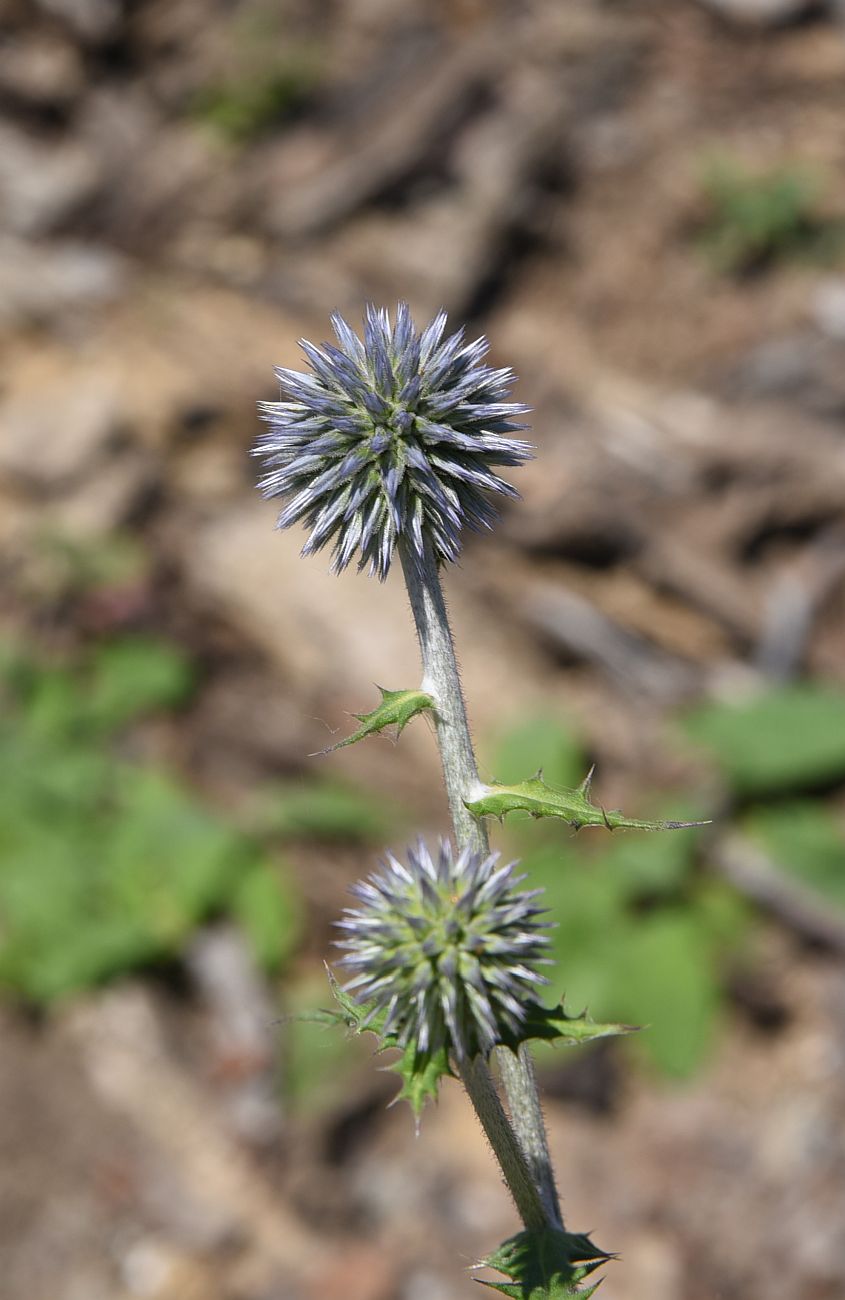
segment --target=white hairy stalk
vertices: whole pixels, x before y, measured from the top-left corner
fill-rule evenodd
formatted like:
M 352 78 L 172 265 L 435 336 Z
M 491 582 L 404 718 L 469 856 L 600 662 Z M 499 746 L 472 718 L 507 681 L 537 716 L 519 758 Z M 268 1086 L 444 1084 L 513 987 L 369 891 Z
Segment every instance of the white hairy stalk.
M 479 780 L 450 626 L 435 558 L 429 546 L 421 557 L 400 542 L 399 551 L 420 647 L 423 670 L 422 688 L 433 697 L 436 735 L 457 847 L 488 854 L 489 842 L 485 825 L 466 808 L 464 800 L 472 798 Z M 527 1044 L 521 1044 L 517 1055 L 505 1047 L 497 1050 L 496 1056 L 513 1130 L 539 1196 L 547 1226 L 563 1227 L 532 1058 Z M 478 1060 L 474 1065 L 480 1078 L 482 1070 L 490 1079 L 486 1066 Z M 485 1128 L 502 1163 L 502 1158 L 485 1123 Z M 509 1182 L 521 1216 L 523 1212 L 515 1191 Z

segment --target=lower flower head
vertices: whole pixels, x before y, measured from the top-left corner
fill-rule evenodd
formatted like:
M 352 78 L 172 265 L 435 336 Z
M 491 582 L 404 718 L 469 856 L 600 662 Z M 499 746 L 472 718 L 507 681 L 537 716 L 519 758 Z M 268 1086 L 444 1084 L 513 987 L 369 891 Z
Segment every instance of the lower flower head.
M 547 926 L 534 902 L 542 890 L 520 890 L 524 876 L 514 876 L 514 863 L 498 866 L 498 855 L 479 855 L 466 850 L 456 857 L 450 844 L 442 841 L 435 858 L 421 840 L 407 855 L 407 866 L 388 853 L 382 870 L 351 888 L 361 906 L 347 909 L 338 925 L 345 931 L 343 964 L 356 974 L 345 987 L 376 1013 L 385 1012 L 381 1035 L 393 1034 L 402 1047 L 412 1042 L 423 1052 L 446 1046 L 460 1060 L 487 1052 L 519 1030 L 539 985 L 549 982 L 532 967 L 546 960 Z
M 277 368 L 284 400 L 260 403 L 260 412 L 271 428 L 260 437 L 254 452 L 267 466 L 259 483 L 265 495 L 286 501 L 277 523 L 282 529 L 302 520 L 311 531 L 302 550 L 308 555 L 333 542 L 333 571 L 344 570 L 357 553 L 359 566 L 385 579 L 400 537 L 420 556 L 428 543 L 438 560 L 457 560 L 462 528 L 489 528 L 497 515 L 488 496 L 518 496 L 490 467 L 518 465 L 532 455 L 530 445 L 511 435 L 526 426 L 513 421 L 529 408 L 507 400 L 515 375 L 481 364 L 489 346 L 483 337 L 465 344 L 462 330 L 445 338 L 446 314 L 442 311 L 418 334 L 406 303 L 399 303 L 392 325 L 387 310 L 366 307 L 362 340 L 337 312 L 331 318 L 338 346 L 300 341 L 312 373 Z

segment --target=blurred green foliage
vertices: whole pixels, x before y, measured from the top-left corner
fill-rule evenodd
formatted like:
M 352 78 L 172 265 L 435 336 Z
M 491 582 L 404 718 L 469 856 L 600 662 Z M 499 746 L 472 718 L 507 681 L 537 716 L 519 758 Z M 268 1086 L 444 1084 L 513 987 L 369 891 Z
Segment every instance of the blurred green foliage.
M 365 792 L 331 780 L 273 786 L 263 793 L 254 822 L 263 834 L 294 840 L 311 840 L 319 842 L 378 843 L 390 834 L 396 815 L 388 815 L 383 803 Z
M 562 838 L 559 831 L 551 837 L 525 825 L 511 840 L 532 885 L 543 887 L 550 917 L 554 919 L 551 955 L 555 963 L 553 995 L 564 991 L 568 1005 L 578 1012 L 586 1006 L 596 1019 L 616 1019 L 649 1027 L 630 1044 L 667 1074 L 682 1077 L 694 1071 L 709 1047 L 723 1000 L 723 965 L 747 934 L 750 913 L 728 888 L 696 871 L 696 830 L 608 835 L 600 831 Z M 579 780 L 587 770 L 587 761 L 573 732 L 550 718 L 524 723 L 502 740 L 495 771 L 526 771 L 532 735 L 540 744 L 545 771 L 562 784 Z M 660 810 L 662 815 L 677 816 L 678 808 Z
M 208 84 L 199 91 L 193 105 L 194 117 L 209 125 L 223 138 L 233 144 L 246 144 L 288 119 L 303 107 L 320 79 L 320 64 L 313 54 L 300 49 L 287 55 L 261 60 L 258 67 L 247 68 Z
M 196 93 L 191 107 L 196 120 L 206 124 L 222 139 L 233 145 L 248 144 L 294 116 L 309 102 L 323 77 L 325 60 L 321 41 L 310 22 L 306 22 L 306 30 L 294 22 L 286 7 L 269 0 L 248 0 L 232 8 L 228 21 L 224 16 L 225 38 L 222 47 L 226 61 L 218 75 L 209 79 Z
M 756 915 L 753 907 L 707 867 L 700 830 L 692 829 L 661 833 L 585 831 L 569 834 L 516 813 L 501 832 L 508 852 L 519 858 L 532 886 L 541 887 L 551 920 L 552 997 L 564 993 L 571 1011 L 587 1008 L 596 1020 L 619 1020 L 643 1026 L 646 1031 L 627 1040 L 623 1050 L 632 1051 L 670 1078 L 688 1078 L 705 1060 L 726 1009 L 728 974 L 733 966 L 753 959 Z M 683 720 L 683 728 L 704 754 L 712 755 L 731 795 L 741 800 L 777 797 L 845 777 L 845 695 L 830 688 L 806 684 L 771 689 L 741 703 L 708 702 Z M 752 804 L 739 814 L 741 830 L 764 847 L 773 864 L 832 902 L 845 907 L 845 836 L 838 820 L 821 801 Z M 577 785 L 588 769 L 588 759 L 575 732 L 553 716 L 520 720 L 501 740 L 485 772 L 512 783 L 541 768 L 545 779 L 564 788 Z M 350 1046 L 316 1024 L 295 1024 L 291 1030 L 291 1092 L 300 1106 L 319 1105 L 326 1095 L 325 1073 L 349 1058 Z M 706 815 L 706 807 L 667 805 L 647 810 L 669 820 Z M 327 1003 L 322 984 L 294 998 L 294 1010 L 312 1010 Z M 556 1049 L 535 1043 L 540 1063 Z M 278 826 L 286 826 L 283 804 Z
M 260 790 L 246 832 L 218 812 L 211 812 L 163 767 L 139 759 L 144 721 L 186 705 L 195 686 L 193 665 L 179 649 L 158 639 L 132 636 L 94 647 L 73 661 L 55 665 L 0 646 L 0 986 L 36 1003 L 48 1003 L 140 965 L 178 957 L 192 930 L 207 918 L 226 913 L 243 926 L 258 961 L 272 971 L 290 954 L 301 933 L 300 897 L 263 847 L 264 840 L 382 844 L 394 833 L 396 820 L 376 799 L 334 781 L 290 781 Z M 750 948 L 754 911 L 707 868 L 698 831 L 567 834 L 517 815 L 503 832 L 534 884 L 544 888 L 551 917 L 555 996 L 563 991 L 572 1010 L 649 1027 L 628 1045 L 669 1076 L 686 1077 L 703 1061 L 724 1008 L 725 971 Z M 845 838 L 840 820 L 820 799 L 794 797 L 845 779 L 845 693 L 807 683 L 770 690 L 741 702 L 704 704 L 682 721 L 688 739 L 712 758 L 730 793 L 739 801 L 738 828 L 762 847 L 773 864 L 834 905 L 845 907 Z M 589 762 L 573 730 L 549 716 L 524 720 L 504 737 L 490 771 L 509 782 L 542 768 L 546 781 L 570 788 L 584 776 Z M 304 1105 L 327 1066 L 348 1059 L 348 1046 L 316 1026 L 292 1028 L 290 1091 Z M 294 1009 L 326 1001 L 322 979 L 316 992 L 293 991 Z M 705 814 L 706 807 L 660 807 L 647 810 L 671 818 Z
M 586 834 L 564 838 L 526 820 L 510 831 L 510 848 L 520 858 L 532 884 L 543 886 L 550 916 L 557 923 L 552 935 L 555 995 L 563 991 L 571 1008 L 587 1007 L 597 1019 L 623 1020 L 649 1027 L 628 1045 L 670 1076 L 685 1077 L 705 1058 L 724 1004 L 725 975 L 732 961 L 746 960 L 753 936 L 754 909 L 708 869 L 700 832 Z M 687 735 L 715 760 L 731 796 L 746 801 L 798 793 L 845 779 L 845 694 L 820 685 L 804 684 L 771 689 L 741 703 L 708 703 L 683 720 Z M 832 903 L 845 907 L 845 835 L 840 821 L 820 799 L 750 805 L 741 815 L 740 828 L 765 850 L 775 870 L 783 870 Z M 503 738 L 494 768 L 512 779 L 536 768 L 539 755 L 547 775 L 564 786 L 576 783 L 587 770 L 587 760 L 571 730 L 550 717 L 522 723 Z M 661 817 L 705 815 L 703 808 L 660 808 Z
M 0 663 L 0 691 L 5 719 L 0 739 L 0 985 L 36 1002 L 49 1002 L 135 966 L 176 955 L 193 927 L 204 918 L 225 910 L 239 917 L 261 962 L 274 967 L 286 954 L 297 936 L 299 913 L 296 896 L 254 841 L 219 816 L 211 814 L 167 772 L 122 756 L 119 742 L 121 729 L 142 716 L 181 705 L 193 687 L 190 662 L 172 645 L 145 638 L 133 638 L 104 645 L 73 666 L 44 666 L 7 649 Z
M 324 971 L 296 981 L 285 990 L 285 1004 L 288 1015 L 285 1037 L 285 1049 L 283 1067 L 285 1096 L 288 1104 L 302 1114 L 313 1114 L 337 1104 L 348 1094 L 350 1073 L 357 1063 L 372 1063 L 373 1043 L 364 1036 L 340 1032 L 335 1025 L 315 1022 L 311 1017 L 333 1004 Z M 382 1062 L 386 1067 L 392 1057 Z
M 753 170 L 733 158 L 719 157 L 709 161 L 703 171 L 701 184 L 707 211 L 698 233 L 700 245 L 716 269 L 724 273 L 739 274 L 760 269 L 780 260 L 799 257 L 823 260 L 833 257 L 843 245 L 843 223 L 824 218 L 820 210 L 822 187 L 819 178 L 804 167 L 784 164 L 764 171 Z
M 799 683 L 772 689 L 735 703 L 709 702 L 685 718 L 685 729 L 691 738 L 712 754 L 732 790 L 743 796 L 768 796 L 806 789 L 845 777 L 845 693 L 815 683 Z
M 324 51 L 310 24 L 308 33 L 291 25 L 291 15 L 272 0 L 248 0 L 233 8 L 225 26 L 225 62 L 218 75 L 211 77 L 195 94 L 191 108 L 196 120 L 209 126 L 221 139 L 235 146 L 248 144 L 293 117 L 308 103 L 322 80 L 324 69 Z
M 498 748 L 491 774 L 499 783 L 516 783 L 541 770 L 545 779 L 552 784 L 570 788 L 577 786 L 586 774 L 586 762 L 582 745 L 574 734 L 553 717 L 527 718 L 509 730 Z
M 51 595 L 71 597 L 82 593 L 129 583 L 142 579 L 148 572 L 150 559 L 137 539 L 126 533 L 112 532 L 105 538 L 77 538 L 45 528 L 35 539 L 30 556 L 30 587 L 35 586 L 34 597 L 42 599 Z
M 753 809 L 746 819 L 744 829 L 761 846 L 777 868 L 845 910 L 845 840 L 841 818 L 837 818 L 824 804 L 806 799 Z

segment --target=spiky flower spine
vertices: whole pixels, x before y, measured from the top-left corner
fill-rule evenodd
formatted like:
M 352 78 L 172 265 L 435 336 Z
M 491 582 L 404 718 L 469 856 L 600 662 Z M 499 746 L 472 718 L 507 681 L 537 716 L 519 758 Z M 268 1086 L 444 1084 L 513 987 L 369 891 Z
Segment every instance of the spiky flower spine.
M 407 855 L 407 866 L 388 853 L 380 871 L 351 888 L 362 906 L 347 909 L 338 925 L 345 931 L 343 964 L 356 973 L 346 987 L 360 1001 L 386 1013 L 381 1032 L 394 1034 L 402 1047 L 414 1042 L 423 1053 L 446 1046 L 460 1062 L 486 1052 L 519 1030 L 526 1013 L 526 1005 L 535 1001 L 537 986 L 549 982 L 532 967 L 545 959 L 548 923 L 539 919 L 543 912 L 534 903 L 541 890 L 520 890 L 524 875 L 514 876 L 515 863 L 498 866 L 498 854 L 483 855 L 466 850 L 456 857 L 449 841 L 442 841 L 434 858 L 422 840 Z
M 339 346 L 300 341 L 312 373 L 276 368 L 285 400 L 260 403 L 261 417 L 271 425 L 253 450 L 267 465 L 259 484 L 265 496 L 286 501 L 277 523 L 283 529 L 302 520 L 311 531 L 301 553 L 308 556 L 333 541 L 332 572 L 342 571 L 358 552 L 358 567 L 385 579 L 400 536 L 421 556 L 428 539 L 439 562 L 458 559 L 462 527 L 489 528 L 497 515 L 486 494 L 514 497 L 519 494 L 490 468 L 517 465 L 531 457 L 530 445 L 509 435 L 525 427 L 513 420 L 529 408 L 507 400 L 514 377 L 511 369 L 497 369 L 481 364 L 489 346 L 484 336 L 465 344 L 463 329 L 444 338 L 447 316 L 443 310 L 418 334 L 406 303 L 400 302 L 392 326 L 387 309 L 365 308 L 363 341 L 337 312 L 330 317 Z

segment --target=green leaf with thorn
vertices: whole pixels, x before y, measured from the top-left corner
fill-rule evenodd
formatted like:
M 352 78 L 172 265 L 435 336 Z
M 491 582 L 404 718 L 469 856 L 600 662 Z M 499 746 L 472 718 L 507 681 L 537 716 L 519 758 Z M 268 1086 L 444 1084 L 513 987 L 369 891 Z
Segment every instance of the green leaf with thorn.
M 507 785 L 494 782 L 485 786 L 482 794 L 471 800 L 465 800 L 465 805 L 477 818 L 492 816 L 502 820 L 509 812 L 526 811 L 534 818 L 550 817 L 560 819 L 577 829 L 587 826 L 602 826 L 609 830 L 624 829 L 638 829 L 651 831 L 677 829 L 706 824 L 705 822 L 653 821 L 625 817 L 619 810 L 608 810 L 589 801 L 593 770 L 592 768 L 578 787 L 557 789 L 543 781 L 541 773 L 518 784 Z
M 417 714 L 435 707 L 433 698 L 420 689 L 391 691 L 379 686 L 382 699 L 380 704 L 370 713 L 352 714 L 362 725 L 349 736 L 312 756 L 321 756 L 357 742 L 369 735 L 380 732 L 390 726 L 397 726 L 397 738 L 411 719 Z
M 359 1033 L 371 1030 L 378 1034 L 378 1026 L 369 1008 L 365 1005 L 358 1003 L 345 992 L 329 966 L 324 964 L 332 996 L 337 1004 L 337 1009 L 316 1009 L 300 1014 L 297 1019 L 307 1023 L 317 1023 L 333 1026 L 343 1026 L 353 1032 Z
M 409 1102 L 417 1122 L 427 1099 L 436 1100 L 440 1078 L 454 1076 L 449 1064 L 446 1046 L 425 1052 L 418 1051 L 415 1043 L 411 1043 L 404 1050 L 401 1057 L 388 1067 L 400 1076 L 403 1084 L 390 1105 L 405 1100 Z M 383 1042 L 383 1048 L 395 1046 L 387 1037 Z
M 394 1048 L 401 1051 L 401 1056 L 387 1068 L 399 1074 L 402 1085 L 392 1104 L 401 1100 L 408 1100 L 417 1120 L 428 1098 L 436 1098 L 440 1079 L 446 1076 L 453 1077 L 446 1046 L 421 1052 L 414 1042 L 402 1048 L 393 1034 L 381 1032 L 385 1013 L 374 1013 L 371 1007 L 358 1003 L 345 992 L 331 970 L 327 967 L 330 989 L 338 1009 L 309 1011 L 297 1019 L 332 1026 L 343 1026 L 353 1033 L 372 1032 L 379 1040 L 379 1052 Z M 520 1029 L 502 1041 L 502 1045 L 516 1052 L 521 1044 L 532 1039 L 575 1046 L 603 1038 L 636 1032 L 639 1027 L 618 1023 L 595 1023 L 585 1012 L 579 1016 L 569 1016 L 562 1001 L 558 1006 L 547 1008 L 536 1002 L 530 1005 Z
M 507 1283 L 476 1279 L 486 1286 L 518 1300 L 565 1300 L 570 1297 L 588 1297 L 595 1291 L 598 1283 L 583 1288 L 578 1285 L 598 1268 L 615 1257 L 595 1247 L 586 1234 L 572 1234 L 563 1230 L 549 1227 L 540 1231 L 525 1230 L 504 1242 L 495 1252 L 483 1260 L 479 1266 L 493 1269 L 509 1278 Z
M 503 1043 L 516 1052 L 521 1043 L 531 1040 L 539 1040 L 573 1046 L 612 1036 L 625 1035 L 639 1031 L 639 1027 L 620 1023 L 595 1023 L 585 1011 L 579 1016 L 569 1016 L 562 1002 L 553 1008 L 547 1008 L 538 1003 L 529 1005 L 525 1018 L 519 1030 Z
M 328 1025 L 342 1025 L 354 1033 L 372 1032 L 379 1040 L 379 1052 L 397 1048 L 401 1053 L 400 1057 L 387 1068 L 400 1076 L 402 1084 L 391 1105 L 401 1100 L 408 1100 L 417 1121 L 427 1100 L 436 1098 L 440 1080 L 444 1076 L 453 1076 L 445 1046 L 421 1052 L 414 1042 L 403 1048 L 392 1033 L 383 1034 L 381 1029 L 384 1019 L 384 1012 L 375 1013 L 367 1004 L 359 1004 L 345 992 L 328 966 L 326 967 L 331 992 L 337 1004 L 337 1010 L 316 1010 L 299 1017 L 303 1021 Z

